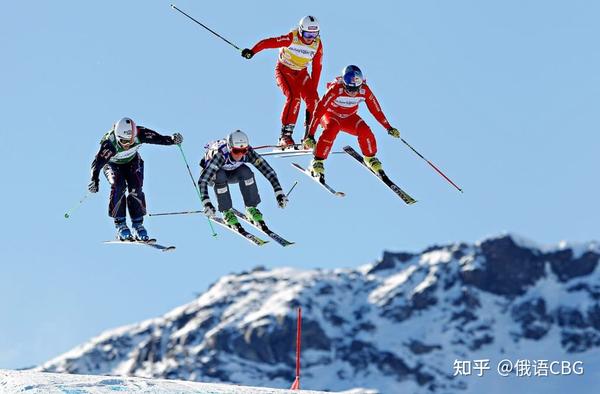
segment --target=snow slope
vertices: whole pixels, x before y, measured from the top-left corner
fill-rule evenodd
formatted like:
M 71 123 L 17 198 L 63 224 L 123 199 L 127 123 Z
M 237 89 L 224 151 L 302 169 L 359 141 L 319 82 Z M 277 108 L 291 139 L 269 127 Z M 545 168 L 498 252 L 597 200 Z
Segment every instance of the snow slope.
M 13 393 L 24 392 L 34 394 L 99 394 L 119 392 L 124 393 L 167 394 L 274 394 L 298 393 L 298 391 L 284 390 L 221 384 L 210 384 L 184 381 L 102 376 L 44 373 L 28 371 L 14 371 L 0 370 L 0 393 Z M 318 394 L 324 392 L 312 391 L 301 391 L 307 394 Z

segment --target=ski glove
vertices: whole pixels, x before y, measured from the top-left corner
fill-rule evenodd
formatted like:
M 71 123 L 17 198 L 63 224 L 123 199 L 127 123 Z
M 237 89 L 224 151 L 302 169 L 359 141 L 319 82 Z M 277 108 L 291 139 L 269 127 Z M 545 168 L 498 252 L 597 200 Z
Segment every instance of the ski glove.
M 91 180 L 88 186 L 88 191 L 91 193 L 97 193 L 99 189 L 99 181 L 97 180 Z
M 280 208 L 285 208 L 288 202 L 288 198 L 287 197 L 283 191 L 279 190 L 280 191 L 275 192 L 275 197 L 276 195 L 277 202 Z
M 303 145 L 305 149 L 312 149 L 315 147 L 316 143 L 314 136 L 307 136 L 303 141 Z
M 242 50 L 241 55 L 243 57 L 247 59 L 251 59 L 254 55 L 254 54 L 251 49 L 246 48 Z
M 216 210 L 212 203 L 210 202 L 206 202 L 208 203 L 204 204 L 204 213 L 209 217 L 214 217 L 216 214 Z
M 178 145 L 182 143 L 183 141 L 183 136 L 179 133 L 174 133 L 172 136 L 173 143 Z
M 400 131 L 395 128 L 392 127 L 387 130 L 388 134 L 395 138 L 400 138 Z

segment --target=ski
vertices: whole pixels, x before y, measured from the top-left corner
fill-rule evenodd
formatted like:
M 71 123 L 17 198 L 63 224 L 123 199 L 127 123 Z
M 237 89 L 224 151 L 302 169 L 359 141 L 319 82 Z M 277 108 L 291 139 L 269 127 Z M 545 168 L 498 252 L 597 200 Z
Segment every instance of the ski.
M 351 146 L 346 146 L 342 149 L 357 161 L 372 174 L 375 176 L 387 186 L 403 200 L 406 204 L 410 205 L 416 203 L 417 201 L 404 191 L 392 181 L 388 177 L 382 170 L 379 174 L 374 172 L 365 164 L 362 156 L 355 150 Z
M 209 217 L 209 219 L 218 224 L 237 234 L 241 236 L 250 242 L 258 246 L 261 246 L 269 242 L 262 239 L 248 232 L 239 224 L 235 228 L 228 226 L 222 218 L 218 217 Z
M 104 241 L 105 244 L 121 244 L 140 245 L 144 245 L 164 252 L 176 250 L 176 246 L 166 246 L 158 244 L 156 239 L 151 239 L 147 241 L 135 241 L 137 240 L 130 241 L 116 240 L 108 241 Z
M 297 150 L 302 148 L 303 150 L 303 145 L 302 143 L 298 143 L 296 144 L 284 146 L 278 145 L 269 145 L 253 146 L 252 148 L 255 150 L 270 148 L 280 151 L 292 151 Z
M 276 156 L 285 157 L 298 156 L 309 155 L 313 154 L 313 150 L 311 149 L 274 149 L 274 150 L 262 153 L 259 154 L 262 156 Z
M 279 244 L 284 247 L 289 246 L 294 244 L 294 242 L 290 242 L 268 228 L 268 227 L 264 221 L 257 225 L 257 224 L 247 218 L 245 214 L 241 212 L 234 208 L 232 208 L 236 216 L 240 219 L 244 221 L 252 226 L 258 230 L 264 233 Z
M 334 195 L 340 197 L 344 197 L 346 193 L 339 191 L 335 190 L 324 181 L 324 177 L 322 176 L 321 176 L 317 178 L 312 176 L 312 174 L 306 169 L 296 163 L 291 163 L 294 167 L 300 171 L 319 184 L 329 192 Z

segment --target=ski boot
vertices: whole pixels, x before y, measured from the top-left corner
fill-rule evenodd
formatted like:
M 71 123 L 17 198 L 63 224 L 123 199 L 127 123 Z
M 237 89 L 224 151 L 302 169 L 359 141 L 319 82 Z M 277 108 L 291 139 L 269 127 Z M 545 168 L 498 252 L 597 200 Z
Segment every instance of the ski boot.
M 130 230 L 127 225 L 125 218 L 118 218 L 120 219 L 115 219 L 115 224 L 117 231 L 117 239 L 121 241 L 133 241 L 134 239 Z
M 141 219 L 132 219 L 132 225 L 134 232 L 134 236 L 135 240 L 143 242 L 148 242 L 149 238 L 147 231 L 143 225 L 143 218 Z
M 256 225 L 260 226 L 264 222 L 262 213 L 260 212 L 258 208 L 254 207 L 246 207 L 246 217 L 252 222 Z
M 312 159 L 308 169 L 313 177 L 318 178 L 324 177 L 324 160 L 313 158 L 315 159 Z
M 223 218 L 228 227 L 234 228 L 238 227 L 240 225 L 238 220 L 235 214 L 232 209 L 229 209 L 223 212 Z
M 377 174 L 379 174 L 383 172 L 382 164 L 376 156 L 368 157 L 369 156 L 364 156 L 364 161 L 368 168 L 372 171 Z
M 278 142 L 278 146 L 283 150 L 284 149 L 294 148 L 295 147 L 295 143 L 292 137 L 294 126 L 296 125 L 290 124 L 286 125 L 283 125 L 281 131 L 281 135 Z

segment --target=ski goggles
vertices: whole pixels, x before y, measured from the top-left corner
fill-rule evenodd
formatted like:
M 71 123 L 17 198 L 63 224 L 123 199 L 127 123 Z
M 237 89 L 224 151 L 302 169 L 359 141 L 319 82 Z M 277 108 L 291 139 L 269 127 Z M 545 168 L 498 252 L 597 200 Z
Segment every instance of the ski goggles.
M 248 151 L 249 147 L 245 146 L 247 147 L 233 147 L 230 149 L 231 153 L 238 155 L 241 154 L 246 154 Z
M 358 92 L 360 90 L 361 86 L 362 85 L 355 86 L 345 85 L 344 83 L 344 88 L 345 88 L 347 92 L 354 93 Z
M 319 36 L 319 32 L 302 31 L 302 37 L 305 39 L 314 39 L 318 37 Z
M 127 147 L 133 144 L 133 142 L 132 138 L 123 139 L 119 138 L 118 140 L 120 145 L 124 147 Z

